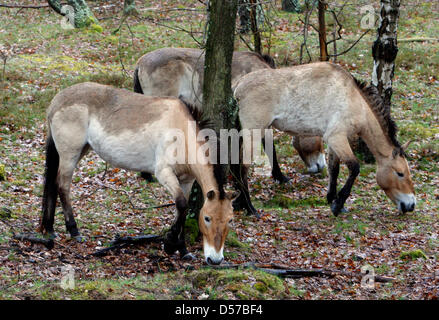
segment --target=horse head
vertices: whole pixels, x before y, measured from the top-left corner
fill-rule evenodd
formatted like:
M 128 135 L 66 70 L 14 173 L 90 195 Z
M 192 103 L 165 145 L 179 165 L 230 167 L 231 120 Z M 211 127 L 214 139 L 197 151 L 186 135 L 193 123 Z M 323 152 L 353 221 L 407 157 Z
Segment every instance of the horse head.
M 207 263 L 217 265 L 221 263 L 224 258 L 223 253 L 225 241 L 230 228 L 230 224 L 233 218 L 233 210 L 232 203 L 238 196 L 240 192 L 226 193 L 222 197 L 218 191 L 211 190 L 206 194 L 204 203 L 199 216 L 199 227 L 203 237 L 204 255 Z
M 400 147 L 395 147 L 391 155 L 383 160 L 378 164 L 378 168 L 376 178 L 379 185 L 385 192 L 390 199 L 398 206 L 398 210 L 403 213 L 414 210 L 416 203 L 414 188 L 404 150 L 410 142 Z

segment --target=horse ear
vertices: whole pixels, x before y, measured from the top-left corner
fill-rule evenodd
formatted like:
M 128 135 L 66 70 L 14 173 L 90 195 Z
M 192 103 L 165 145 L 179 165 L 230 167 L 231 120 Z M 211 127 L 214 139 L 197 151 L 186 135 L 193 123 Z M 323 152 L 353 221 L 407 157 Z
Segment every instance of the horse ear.
M 207 194 L 207 198 L 210 200 L 213 200 L 215 196 L 215 192 L 214 190 L 210 190 Z
M 241 193 L 239 190 L 236 191 L 232 193 L 229 193 L 226 195 L 227 199 L 232 200 L 230 201 L 234 201 L 237 197 L 238 198 Z
M 414 141 L 410 140 L 408 141 L 401 146 L 401 148 L 405 151 L 408 147 L 410 144 L 411 143 Z

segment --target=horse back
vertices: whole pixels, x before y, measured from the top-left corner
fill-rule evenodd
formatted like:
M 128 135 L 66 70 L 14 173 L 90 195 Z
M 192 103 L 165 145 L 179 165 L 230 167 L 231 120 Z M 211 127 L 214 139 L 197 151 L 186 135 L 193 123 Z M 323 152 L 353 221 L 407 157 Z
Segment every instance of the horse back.
M 363 105 L 356 100 L 359 94 L 352 77 L 340 67 L 330 63 L 320 62 L 279 69 L 263 69 L 248 74 L 241 78 L 236 85 L 234 92 L 240 106 L 240 118 L 243 123 L 248 121 L 248 126 L 267 126 L 272 125 L 283 131 L 303 135 L 323 135 L 331 124 L 336 122 L 340 125 L 348 119 L 353 119 L 363 114 Z
M 139 59 L 137 65 L 139 82 L 145 95 L 172 96 L 177 97 L 182 96 L 189 102 L 199 108 L 201 108 L 203 82 L 204 78 L 204 63 L 205 55 L 202 50 L 189 48 L 163 48 L 147 53 Z M 261 69 L 271 68 L 270 64 L 266 61 L 264 57 L 254 52 L 234 52 L 232 63 L 232 86 L 235 81 L 244 75 L 253 71 Z

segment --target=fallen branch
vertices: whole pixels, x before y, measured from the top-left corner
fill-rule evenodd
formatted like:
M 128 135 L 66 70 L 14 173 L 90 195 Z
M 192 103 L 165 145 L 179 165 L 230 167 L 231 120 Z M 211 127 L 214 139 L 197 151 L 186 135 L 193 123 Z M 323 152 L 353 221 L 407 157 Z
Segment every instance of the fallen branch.
M 48 8 L 49 6 L 48 4 L 38 5 L 28 5 L 10 4 L 0 4 L 0 7 L 11 8 L 29 9 L 33 9 Z
M 51 249 L 54 247 L 54 240 L 52 239 L 47 239 L 34 236 L 30 234 L 14 234 L 13 237 L 13 239 L 21 241 L 28 241 L 32 243 L 41 244 L 43 244 L 46 248 L 50 250 Z
M 124 243 L 129 244 L 139 245 L 152 243 L 155 242 L 160 242 L 162 241 L 162 237 L 158 235 L 142 235 L 138 236 L 126 236 L 122 237 L 118 236 L 111 242 L 112 245 L 116 245 Z
M 100 257 L 104 256 L 108 254 L 112 251 L 126 247 L 130 245 L 143 245 L 151 243 L 157 243 L 162 242 L 163 239 L 162 236 L 156 235 L 142 235 L 138 236 L 128 236 L 122 237 L 118 236 L 111 242 L 111 246 L 103 249 L 98 250 L 90 255 Z
M 218 269 L 228 269 L 249 268 L 266 272 L 280 277 L 287 278 L 319 277 L 329 277 L 331 278 L 340 275 L 359 278 L 363 278 L 364 274 L 356 272 L 351 272 L 339 270 L 327 269 L 320 268 L 304 269 L 292 269 L 288 267 L 275 264 L 246 263 L 245 263 L 243 264 L 226 264 L 218 266 L 210 266 L 211 268 Z M 375 275 L 375 281 L 384 283 L 391 282 L 395 281 L 396 279 L 391 277 L 381 276 Z

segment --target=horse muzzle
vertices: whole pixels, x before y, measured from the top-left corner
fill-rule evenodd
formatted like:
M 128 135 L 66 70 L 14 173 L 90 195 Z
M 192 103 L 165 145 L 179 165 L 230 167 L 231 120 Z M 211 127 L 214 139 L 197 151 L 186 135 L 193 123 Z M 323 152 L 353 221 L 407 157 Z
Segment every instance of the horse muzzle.
M 219 265 L 224 260 L 223 251 L 223 247 L 218 251 L 212 246 L 206 242 L 204 242 L 204 254 L 206 263 L 210 265 Z
M 316 157 L 312 157 L 314 158 L 309 160 L 308 172 L 311 173 L 316 173 L 320 172 L 326 167 L 326 163 L 325 154 L 323 153 L 318 153 L 320 154 Z
M 416 199 L 414 195 L 415 194 L 399 194 L 396 202 L 398 206 L 399 211 L 402 213 L 410 212 L 414 211 L 416 204 Z

